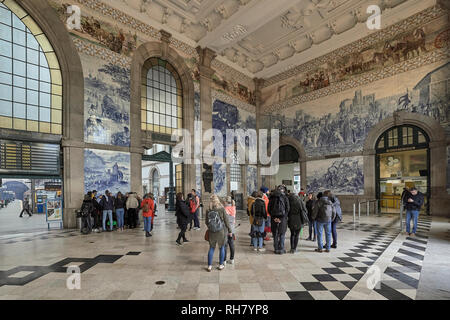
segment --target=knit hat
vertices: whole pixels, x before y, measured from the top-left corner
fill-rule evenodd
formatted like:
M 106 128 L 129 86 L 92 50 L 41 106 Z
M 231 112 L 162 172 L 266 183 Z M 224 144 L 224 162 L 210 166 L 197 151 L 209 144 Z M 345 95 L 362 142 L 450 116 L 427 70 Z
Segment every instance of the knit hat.
M 262 193 L 267 193 L 269 189 L 268 188 L 263 186 L 263 187 L 260 188 L 260 191 L 264 192 Z

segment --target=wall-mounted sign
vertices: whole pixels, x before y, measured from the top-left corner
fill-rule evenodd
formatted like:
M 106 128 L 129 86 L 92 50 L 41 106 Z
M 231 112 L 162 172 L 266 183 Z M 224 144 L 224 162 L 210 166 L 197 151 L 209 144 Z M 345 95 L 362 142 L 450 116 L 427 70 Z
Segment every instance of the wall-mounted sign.
M 282 180 L 282 184 L 286 185 L 287 186 L 291 186 L 292 184 L 292 180 Z

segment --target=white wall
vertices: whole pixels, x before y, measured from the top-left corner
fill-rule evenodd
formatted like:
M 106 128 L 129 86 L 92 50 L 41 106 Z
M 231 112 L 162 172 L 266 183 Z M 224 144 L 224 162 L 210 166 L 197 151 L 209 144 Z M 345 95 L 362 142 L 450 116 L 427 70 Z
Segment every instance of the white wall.
M 275 184 L 278 185 L 282 184 L 282 180 L 292 180 L 292 186 L 288 186 L 286 187 L 292 191 L 294 190 L 294 175 L 300 175 L 300 168 L 299 163 L 294 163 L 290 164 L 280 164 L 278 172 L 275 177 Z M 274 186 L 269 186 L 272 187 Z

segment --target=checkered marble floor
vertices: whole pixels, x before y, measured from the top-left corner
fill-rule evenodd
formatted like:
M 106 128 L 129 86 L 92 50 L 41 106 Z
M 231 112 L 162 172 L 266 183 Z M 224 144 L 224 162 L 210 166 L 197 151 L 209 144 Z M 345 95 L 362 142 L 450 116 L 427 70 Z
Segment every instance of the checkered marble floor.
M 205 271 L 208 245 L 203 239 L 205 228 L 202 220 L 200 231 L 187 231 L 187 238 L 191 241 L 179 247 L 174 244 L 178 231 L 173 213 L 161 213 L 156 219 L 152 238 L 145 238 L 141 228 L 119 232 L 80 235 L 77 230 L 66 230 L 14 235 L 0 238 L 0 299 L 223 299 L 227 300 L 240 299 L 248 300 L 261 299 L 326 299 L 331 300 L 372 299 L 415 299 L 421 288 L 423 276 L 433 279 L 435 272 L 427 272 L 427 261 L 437 261 L 440 257 L 427 250 L 431 238 L 431 245 L 437 236 L 447 238 L 450 222 L 445 219 L 421 217 L 419 233 L 413 238 L 399 234 L 399 220 L 396 216 L 364 217 L 353 225 L 351 216 L 346 216 L 338 231 L 339 245 L 329 253 L 315 253 L 316 243 L 302 239 L 297 254 L 273 255 L 273 241 L 266 241 L 266 252 L 259 253 L 252 251 L 248 234 L 250 227 L 245 212 L 239 212 L 238 217 L 235 264 L 229 264 L 221 271 L 214 269 L 209 273 Z M 66 285 L 68 266 L 79 266 L 81 273 L 81 290 L 68 290 Z M 376 266 L 381 270 L 380 286 L 373 289 L 367 289 L 367 282 L 372 276 L 371 268 Z M 447 298 L 448 283 L 444 280 L 428 290 L 439 298 Z M 449 251 L 448 240 L 439 239 L 439 251 L 443 249 Z M 440 233 L 433 233 L 433 227 L 438 222 Z M 290 250 L 288 230 L 286 237 L 286 249 Z M 449 269 L 438 265 L 438 269 L 445 273 Z M 218 251 L 215 252 L 214 267 L 218 261 Z M 450 257 L 445 256 L 446 266 L 450 261 Z M 304 239 L 308 236 L 306 229 L 303 234 Z

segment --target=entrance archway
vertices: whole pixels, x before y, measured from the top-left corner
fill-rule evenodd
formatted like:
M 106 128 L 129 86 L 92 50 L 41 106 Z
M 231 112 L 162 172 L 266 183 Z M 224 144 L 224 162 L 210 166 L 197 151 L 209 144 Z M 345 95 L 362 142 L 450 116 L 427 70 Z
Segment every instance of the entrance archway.
M 450 205 L 450 200 L 446 190 L 446 175 L 441 173 L 446 169 L 447 146 L 445 131 L 438 121 L 430 117 L 421 114 L 404 111 L 397 111 L 391 116 L 381 121 L 371 129 L 366 139 L 363 152 L 364 160 L 364 181 L 365 197 L 369 198 L 373 198 L 377 197 L 376 161 L 377 155 L 377 146 L 380 136 L 391 128 L 402 126 L 414 126 L 421 129 L 425 133 L 429 140 L 428 147 L 429 153 L 428 157 L 429 169 L 428 173 L 429 179 L 429 192 L 428 196 L 429 208 L 429 213 L 435 215 L 448 216 L 448 205 Z
M 377 199 L 381 200 L 381 209 L 387 212 L 396 212 L 400 209 L 401 201 L 401 196 L 404 188 L 410 188 L 414 187 L 424 194 L 426 200 L 424 209 L 429 213 L 429 203 L 427 200 L 430 193 L 430 186 L 429 137 L 421 128 L 411 125 L 402 125 L 393 127 L 385 131 L 378 139 L 376 146 L 376 191 Z

